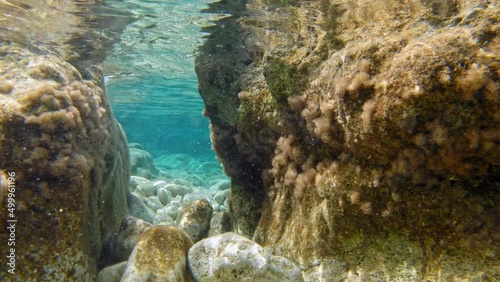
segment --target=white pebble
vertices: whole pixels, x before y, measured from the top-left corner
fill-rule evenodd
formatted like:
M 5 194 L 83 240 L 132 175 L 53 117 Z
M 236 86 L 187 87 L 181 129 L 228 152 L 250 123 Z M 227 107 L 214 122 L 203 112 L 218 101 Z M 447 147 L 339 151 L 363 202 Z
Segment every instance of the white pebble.
M 163 188 L 159 188 L 157 191 L 158 200 L 164 205 L 166 205 L 171 201 L 172 195 L 169 191 Z

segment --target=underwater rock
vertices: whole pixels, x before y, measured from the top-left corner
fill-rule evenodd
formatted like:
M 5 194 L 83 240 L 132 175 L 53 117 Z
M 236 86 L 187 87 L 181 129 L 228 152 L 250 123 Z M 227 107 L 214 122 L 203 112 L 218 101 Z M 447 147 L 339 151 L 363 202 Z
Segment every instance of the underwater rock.
M 207 200 L 211 201 L 213 197 L 213 195 L 211 191 L 204 187 L 200 187 L 200 186 L 192 189 L 193 193 L 197 193 L 204 196 Z
M 300 269 L 294 264 L 284 257 L 276 256 L 271 255 L 260 246 L 254 242 L 240 235 L 232 233 L 227 233 L 205 239 L 195 244 L 188 252 L 189 269 L 193 277 L 194 281 L 219 281 L 230 282 L 251 281 L 256 282 L 279 281 L 304 281 Z
M 131 173 L 132 175 L 141 176 L 146 178 L 150 179 L 154 176 L 159 176 L 159 171 L 153 163 L 153 159 L 150 153 L 142 149 L 142 145 L 139 149 L 137 143 L 133 143 L 133 147 L 129 147 L 130 153 L 130 161 Z M 146 177 L 145 176 L 150 176 Z
M 260 207 L 263 203 L 261 199 L 260 193 L 254 190 L 256 187 L 247 190 L 241 186 L 234 183 L 231 189 L 231 197 L 229 201 L 225 200 L 226 206 L 221 206 L 219 210 L 230 211 L 231 219 L 233 226 L 233 231 L 246 236 L 251 237 L 260 218 L 261 209 Z M 250 185 L 256 185 L 257 183 L 251 181 Z
M 214 212 L 219 211 L 220 211 L 220 206 L 219 204 L 215 202 L 211 202 L 211 206 L 212 206 Z
M 171 218 L 175 220 L 177 218 L 178 214 L 180 211 L 181 204 L 180 203 L 176 201 L 172 201 L 172 202 L 168 204 L 163 208 L 161 210 L 166 212 Z
M 230 189 L 230 181 L 226 180 L 221 180 L 217 182 L 216 183 L 209 187 L 209 190 L 214 193 L 218 193 L 216 192 L 221 191 L 225 190 Z
M 106 96 L 101 73 L 98 68 L 88 69 L 85 77 L 92 77 L 92 81 L 82 78 L 82 74 L 70 64 L 53 55 L 37 55 L 11 42 L 1 42 L 0 49 L 2 56 L 0 62 L 0 137 L 0 173 L 13 171 L 19 188 L 15 192 L 16 209 L 15 216 L 20 222 L 16 227 L 16 279 L 23 281 L 92 281 L 97 273 L 99 256 L 103 237 L 118 226 L 128 211 L 126 198 L 129 178 L 129 162 L 126 138 L 121 127 L 114 118 Z M 8 242 L 7 229 L 1 229 L 0 237 L 1 242 Z M 6 223 L 7 212 L 0 212 L 0 219 Z M 0 261 L 2 265 L 6 265 L 6 256 L 2 255 Z
M 189 203 L 183 207 L 177 217 L 176 222 L 177 226 L 182 230 L 187 233 L 193 242 L 197 242 L 203 238 L 207 236 L 210 225 L 210 221 L 212 216 L 213 210 L 209 202 L 205 199 L 202 199 Z
M 225 200 L 223 204 L 223 206 L 229 209 L 229 198 L 225 199 Z
M 159 201 L 164 205 L 166 205 L 171 201 L 172 195 L 169 191 L 163 188 L 159 188 L 157 191 L 157 196 Z
M 498 6 L 491 1 L 407 1 L 381 0 L 367 1 L 313 1 L 278 4 L 265 2 L 221 4 L 218 11 L 228 8 L 234 17 L 222 19 L 207 31 L 211 32 L 196 61 L 200 93 L 205 103 L 205 114 L 210 120 L 212 145 L 231 180 L 231 213 L 234 229 L 275 252 L 297 261 L 308 281 L 355 280 L 497 280 L 500 249 L 496 202 L 500 202 L 500 113 L 500 51 Z M 222 43 L 226 48 L 215 48 Z
M 155 191 L 156 191 L 160 188 L 166 185 L 167 183 L 163 180 L 154 180 L 152 181 L 154 188 L 155 186 Z
M 229 232 L 232 230 L 231 220 L 228 212 L 224 211 L 219 211 L 221 212 L 214 212 L 212 216 L 212 218 L 210 222 L 210 227 L 208 235 L 208 237 L 219 235 L 224 233 Z
M 175 220 L 170 216 L 171 212 L 171 211 L 169 208 L 165 207 L 164 208 L 158 209 L 155 214 L 154 217 L 154 224 L 157 225 L 176 225 Z
M 191 281 L 186 266 L 187 252 L 193 243 L 189 237 L 181 230 L 172 226 L 154 226 L 143 233 L 136 245 L 129 259 L 121 281 L 123 282 L 168 281 Z
M 129 209 L 129 214 L 135 217 L 140 218 L 150 223 L 153 223 L 153 211 L 147 207 L 142 199 L 138 196 L 133 193 L 128 193 L 127 196 L 127 202 Z
M 144 220 L 128 215 L 123 218 L 121 225 L 117 229 L 110 233 L 104 238 L 101 255 L 100 268 L 106 267 L 128 259 L 139 238 L 148 228 L 152 227 L 152 225 Z
M 126 267 L 127 263 L 127 261 L 123 261 L 123 262 L 118 263 L 104 268 L 99 272 L 96 278 L 96 282 L 120 282 Z
M 158 199 L 156 196 L 153 196 L 146 198 L 144 196 L 143 200 L 147 207 L 148 207 L 155 212 L 163 207 L 163 205 Z
M 133 192 L 140 194 L 146 197 L 148 197 L 154 194 L 155 190 L 155 188 L 152 182 L 145 178 L 137 176 L 131 176 L 130 182 L 133 187 L 135 187 L 135 189 Z
M 135 148 L 134 149 L 144 150 L 143 146 L 139 143 L 132 142 L 134 143 L 129 143 L 128 145 L 129 149 Z
M 171 202 L 167 205 L 170 205 L 178 207 L 178 211 L 180 211 L 180 209 L 183 205 L 183 197 L 179 195 L 177 196 L 171 200 Z
M 201 191 L 194 191 L 196 192 L 189 193 L 183 196 L 183 203 L 187 204 L 188 203 L 196 201 L 202 199 L 206 199 L 208 202 L 212 198 L 210 194 L 204 193 Z
M 183 196 L 193 191 L 189 188 L 183 185 L 177 184 L 168 184 L 164 186 L 163 187 L 171 193 L 173 197 L 179 196 Z
M 133 174 L 140 177 L 147 179 L 152 179 L 154 176 L 150 171 L 142 168 L 137 168 Z
M 222 181 L 222 180 L 226 180 L 226 182 L 230 182 L 224 176 L 221 172 L 221 168 L 218 168 L 218 173 L 214 172 L 211 172 L 210 176 L 208 176 L 205 180 L 206 183 L 208 187 L 211 187 L 216 184 Z M 228 189 L 230 186 L 231 185 L 228 185 Z
M 219 191 L 215 194 L 213 198 L 219 205 L 223 205 L 224 202 L 227 197 L 230 193 L 230 189 L 226 189 L 228 190 Z

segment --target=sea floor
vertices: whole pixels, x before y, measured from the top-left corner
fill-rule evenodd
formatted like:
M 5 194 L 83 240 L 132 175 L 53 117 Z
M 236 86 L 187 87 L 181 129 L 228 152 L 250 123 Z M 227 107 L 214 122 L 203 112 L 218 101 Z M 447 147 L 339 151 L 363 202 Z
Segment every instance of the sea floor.
M 131 214 L 154 224 L 174 225 L 178 215 L 183 206 L 196 200 L 205 199 L 210 203 L 214 212 L 229 211 L 228 201 L 230 184 L 229 178 L 223 173 L 221 165 L 213 155 L 192 156 L 187 154 L 175 153 L 160 154 L 154 159 L 146 151 L 136 148 L 132 148 L 132 174 L 129 188 L 132 195 L 141 200 L 145 206 L 132 205 Z M 142 167 L 137 167 L 136 156 L 139 152 L 143 158 Z

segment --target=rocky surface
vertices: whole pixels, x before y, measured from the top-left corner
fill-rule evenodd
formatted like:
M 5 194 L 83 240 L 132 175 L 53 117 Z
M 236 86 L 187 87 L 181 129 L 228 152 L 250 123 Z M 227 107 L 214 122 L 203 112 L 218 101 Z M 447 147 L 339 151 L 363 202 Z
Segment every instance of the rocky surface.
M 190 281 L 190 277 L 186 268 L 187 262 L 186 263 L 188 249 L 194 244 L 190 238 L 181 230 L 172 226 L 154 226 L 143 233 L 136 245 L 129 259 L 121 281 L 124 282 L 129 281 L 133 282 L 148 281 Z
M 131 191 L 132 192 L 134 192 L 140 196 L 149 197 L 154 194 L 155 191 L 155 187 L 152 182 L 151 182 L 147 179 L 139 176 L 133 175 L 132 174 L 130 183 Z
M 172 155 L 163 155 L 154 160 L 160 168 L 159 176 L 148 179 L 135 175 L 131 176 L 128 199 L 130 214 L 156 225 L 177 225 L 186 227 L 185 231 L 194 236 L 192 239 L 196 242 L 204 237 L 210 222 L 209 216 L 212 212 L 229 211 L 230 195 L 230 184 L 218 165 L 214 166 L 215 160 L 204 162 L 182 154 L 174 154 Z M 185 208 L 190 211 L 183 215 L 183 220 L 179 218 L 181 210 Z M 131 143 L 130 148 L 142 148 L 141 144 Z M 199 204 L 193 204 L 201 200 L 205 201 L 200 210 Z M 214 228 L 221 228 L 221 226 L 214 226 Z M 196 229 L 188 231 L 191 227 Z
M 232 226 L 230 216 L 228 212 L 226 211 L 221 211 L 219 212 L 214 212 L 214 213 L 210 222 L 210 228 L 208 233 L 208 237 L 210 237 L 222 234 L 228 232 L 232 231 Z
M 202 240 L 194 245 L 189 251 L 188 257 L 189 263 L 189 269 L 195 281 L 223 281 L 228 282 L 251 281 L 256 282 L 279 281 L 303 281 L 302 274 L 299 268 L 284 257 L 274 256 L 270 254 L 254 242 L 240 235 L 232 233 L 226 233 L 221 235 Z
M 120 226 L 108 234 L 106 236 L 103 241 L 103 245 L 101 255 L 100 268 L 128 260 L 128 259 L 141 235 L 149 228 L 153 226 L 144 220 L 133 217 L 133 216 L 128 215 L 124 217 Z
M 154 221 L 154 215 L 153 211 L 146 206 L 143 200 L 136 195 L 130 192 L 127 196 L 127 202 L 129 209 L 129 214 L 132 216 L 145 220 L 146 222 L 153 223 Z
M 210 119 L 212 144 L 232 181 L 230 208 L 235 231 L 253 237 L 256 242 L 299 264 L 307 281 L 358 280 L 497 280 L 500 275 L 498 268 L 499 234 L 496 203 L 500 200 L 499 132 L 500 18 L 497 5 L 490 1 L 340 1 L 258 1 L 247 3 L 243 1 L 223 1 L 212 4 L 210 11 L 231 13 L 233 17 L 224 18 L 204 31 L 211 32 L 196 61 L 200 93 L 205 103 L 205 115 Z
M 127 261 L 124 261 L 104 268 L 101 271 L 100 270 L 96 278 L 96 282 L 120 282 L 124 272 L 127 265 Z
M 124 133 L 114 118 L 105 93 L 104 80 L 101 70 L 95 66 L 101 63 L 127 23 L 140 17 L 130 13 L 129 8 L 137 8 L 136 3 L 62 0 L 44 2 L 28 0 L 14 2 L 4 1 L 0 3 L 3 31 L 0 38 L 0 178 L 2 207 L 7 207 L 9 177 L 14 172 L 17 186 L 15 218 L 23 223 L 16 226 L 16 258 L 15 281 L 94 281 L 98 268 L 127 259 L 138 238 L 151 224 L 174 225 L 178 214 L 183 206 L 203 198 L 211 203 L 205 206 L 205 220 L 199 222 L 202 233 L 193 232 L 198 240 L 205 236 L 213 206 L 215 210 L 228 210 L 228 180 L 221 174 L 218 162 L 196 162 L 179 155 L 160 160 L 161 175 L 150 154 L 139 144 L 131 144 L 128 150 Z M 124 266 L 119 264 L 102 270 L 98 280 L 120 279 Z M 213 186 L 222 189 L 216 200 L 208 188 Z M 0 233 L 0 239 L 6 242 L 10 233 L 5 228 Z M 125 214 L 132 214 L 151 223 L 128 217 L 119 225 Z M 5 223 L 9 210 L 1 208 L 0 217 Z M 1 272 L 0 280 L 9 280 L 14 276 Z M 129 161 L 134 176 L 129 186 Z M 193 230 L 188 221 L 183 219 L 182 224 Z M 5 267 L 6 256 L 2 254 L 0 261 Z M 193 38 L 182 35 L 185 41 Z
M 153 178 L 154 176 L 158 176 L 159 172 L 155 165 L 154 166 L 152 155 L 148 152 L 144 150 L 140 144 L 136 143 L 129 144 L 130 156 L 130 161 L 131 173 L 134 175 L 143 177 L 149 179 Z
M 190 277 L 184 275 L 182 271 L 186 265 L 186 256 L 178 250 L 179 238 L 174 236 L 180 235 L 185 236 L 192 243 L 207 237 L 210 228 L 215 232 L 222 233 L 230 230 L 229 216 L 227 212 L 221 213 L 220 219 L 211 222 L 212 214 L 222 208 L 227 208 L 230 194 L 228 181 L 222 175 L 220 169 L 216 171 L 207 163 L 196 164 L 196 160 L 192 159 L 187 160 L 185 155 L 174 155 L 161 157 L 160 167 L 170 169 L 157 171 L 161 176 L 148 179 L 135 175 L 131 176 L 127 199 L 131 214 L 124 217 L 121 225 L 108 234 L 104 240 L 100 264 L 101 269 L 97 279 L 115 281 L 144 281 L 148 279 L 175 281 L 189 281 Z M 131 143 L 129 147 L 143 150 L 142 145 Z M 190 171 L 188 163 L 193 164 L 201 169 Z M 153 225 L 155 229 L 154 234 L 146 233 Z M 127 269 L 120 262 L 125 261 Z M 158 238 L 159 242 L 153 239 Z
M 99 17 L 99 6 L 93 1 L 56 0 L 52 1 L 23 0 L 19 1 L 1 1 L 0 6 L 3 31 L 0 36 L 0 165 L 2 207 L 6 207 L 7 188 L 4 179 L 9 171 L 15 172 L 17 185 L 15 194 L 16 206 L 15 216 L 19 223 L 16 229 L 16 263 L 15 278 L 19 281 L 90 281 L 95 279 L 101 247 L 101 241 L 106 234 L 120 224 L 121 219 L 127 212 L 126 196 L 129 178 L 129 156 L 125 135 L 113 116 L 105 92 L 102 73 L 95 65 L 102 61 L 110 47 L 116 42 L 118 34 L 132 18 L 124 11 L 117 17 Z M 4 228 L 0 233 L 0 239 L 6 242 L 8 234 Z M 0 280 L 11 279 L 13 275 L 1 273 Z M 8 212 L 2 209 L 0 218 L 4 223 Z M 0 263 L 5 266 L 5 254 L 1 255 Z
M 201 199 L 187 204 L 182 208 L 176 220 L 177 226 L 187 234 L 191 239 L 195 243 L 204 238 L 208 235 L 213 209 L 209 202 L 205 199 Z
M 2 193 L 6 192 L 3 181 L 8 172 L 14 172 L 16 185 L 15 198 L 15 216 L 19 221 L 16 231 L 16 278 L 22 281 L 37 281 L 46 280 L 57 281 L 92 280 L 96 276 L 102 238 L 117 226 L 128 212 L 126 197 L 130 173 L 127 143 L 123 131 L 114 118 L 104 92 L 102 76 L 98 69 L 87 69 L 87 79 L 71 65 L 54 55 L 37 55 L 13 43 L 2 42 L 0 46 L 2 57 L 0 63 L 0 174 L 2 178 Z M 4 229 L 0 234 L 0 239 L 6 243 L 9 235 Z M 4 223 L 7 217 L 7 211 L 2 211 L 0 218 Z M 4 266 L 6 256 L 2 255 L 0 261 Z

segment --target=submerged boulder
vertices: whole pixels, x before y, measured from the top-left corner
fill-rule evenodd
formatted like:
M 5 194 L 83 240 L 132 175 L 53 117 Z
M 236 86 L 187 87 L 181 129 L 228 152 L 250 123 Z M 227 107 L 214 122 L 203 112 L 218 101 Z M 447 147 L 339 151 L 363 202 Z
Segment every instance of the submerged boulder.
M 227 233 L 205 239 L 197 243 L 190 249 L 188 254 L 189 266 L 190 271 L 195 281 L 218 281 L 231 282 L 250 281 L 255 282 L 284 281 L 297 282 L 304 281 L 300 269 L 286 258 L 278 256 L 271 255 L 260 246 L 254 242 L 240 235 L 232 233 Z
M 101 72 L 97 69 L 89 69 L 86 80 L 73 66 L 53 55 L 37 55 L 12 43 L 1 43 L 0 48 L 2 55 L 0 64 L 0 174 L 3 178 L 10 172 L 15 174 L 15 201 L 16 209 L 13 215 L 19 222 L 16 227 L 16 263 L 15 278 L 21 281 L 90 281 L 96 278 L 102 238 L 117 227 L 128 212 L 126 196 L 130 174 L 127 142 L 121 126 L 115 120 L 105 94 Z M 0 240 L 6 243 L 9 236 L 5 228 L 0 233 Z M 2 209 L 0 219 L 5 223 L 9 213 Z M 0 262 L 6 266 L 6 256 L 2 255 Z M 4 201 L 1 207 L 7 207 Z
M 192 189 L 184 185 L 183 185 L 171 183 L 164 186 L 162 187 L 165 189 L 171 193 L 172 197 L 180 196 L 178 195 L 183 196 L 192 192 Z
M 126 267 L 128 261 L 124 261 L 119 263 L 106 267 L 100 271 L 99 272 L 96 278 L 96 282 L 120 282 Z
M 499 112 L 500 94 L 500 20 L 497 5 L 490 1 L 404 1 L 382 0 L 368 1 L 315 0 L 265 4 L 262 0 L 251 4 L 241 2 L 217 6 L 217 11 L 226 7 L 234 16 L 218 20 L 202 49 L 196 63 L 200 93 L 205 102 L 205 115 L 210 118 L 212 145 L 232 181 L 230 205 L 234 229 L 277 253 L 297 261 L 307 281 L 360 280 L 495 280 L 499 276 L 497 204 L 500 199 L 500 116 Z
M 224 233 L 229 232 L 232 230 L 231 221 L 229 213 L 225 211 L 222 211 L 218 212 L 214 212 L 212 218 L 210 222 L 210 227 L 208 235 L 208 237 L 219 235 Z
M 154 226 L 143 233 L 135 247 L 129 259 L 121 281 L 123 282 L 160 281 L 191 281 L 186 267 L 187 251 L 193 244 L 190 238 L 181 230 L 172 226 Z
M 137 176 L 132 176 L 130 182 L 130 186 L 133 187 L 133 191 L 131 188 L 131 191 L 136 193 L 137 194 L 147 197 L 149 197 L 153 195 L 155 191 L 155 188 L 152 182 L 145 178 Z
M 213 209 L 209 202 L 205 199 L 201 199 L 187 204 L 182 208 L 177 217 L 176 222 L 177 226 L 182 230 L 187 233 L 193 242 L 197 242 L 207 236 L 210 226 L 210 222 L 212 217 Z

